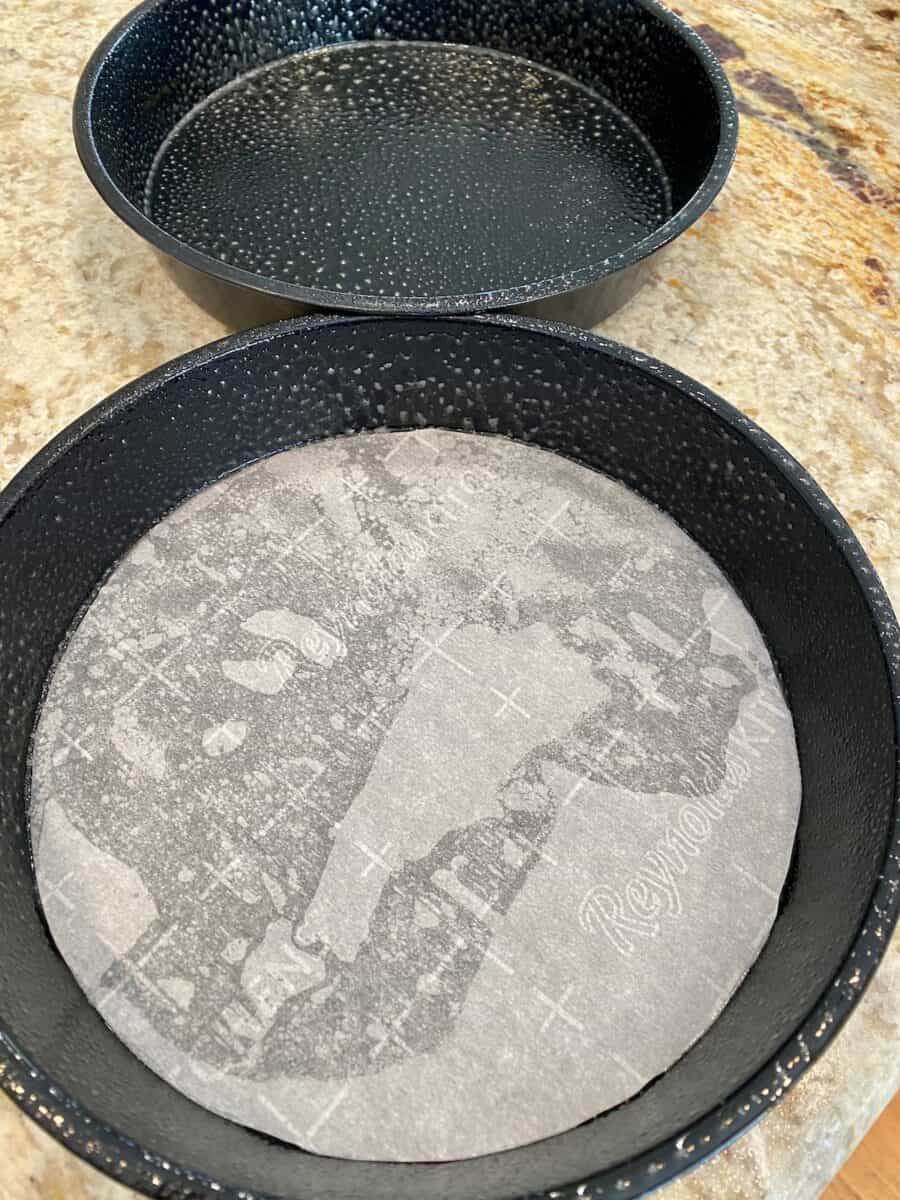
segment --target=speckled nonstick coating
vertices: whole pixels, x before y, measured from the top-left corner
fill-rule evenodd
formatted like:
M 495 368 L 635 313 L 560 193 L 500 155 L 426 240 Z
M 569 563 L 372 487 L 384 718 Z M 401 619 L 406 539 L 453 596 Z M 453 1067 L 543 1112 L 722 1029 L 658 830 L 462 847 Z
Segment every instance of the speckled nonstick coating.
M 589 326 L 628 300 L 640 283 L 647 259 L 692 224 L 710 206 L 730 170 L 737 138 L 737 108 L 723 70 L 700 37 L 655 0 L 586 0 L 563 6 L 513 0 L 347 4 L 342 0 L 297 4 L 276 0 L 148 0 L 122 21 L 99 46 L 83 73 L 73 110 L 76 145 L 90 178 L 113 210 L 163 253 L 164 263 L 189 293 L 235 327 L 314 308 L 391 313 L 447 313 L 511 308 Z
M 636 1196 L 690 1168 L 748 1128 L 821 1053 L 853 1008 L 883 952 L 898 911 L 897 731 L 900 633 L 881 585 L 852 532 L 809 476 L 781 447 L 722 400 L 668 367 L 597 337 L 519 318 L 300 319 L 234 337 L 193 352 L 126 387 L 63 432 L 18 475 L 0 499 L 0 889 L 4 934 L 0 950 L 0 1078 L 7 1093 L 52 1134 L 97 1167 L 154 1197 L 213 1199 L 394 1197 L 492 1200 L 517 1196 Z M 35 894 L 27 824 L 30 740 L 49 670 L 67 632 L 97 585 L 129 545 L 181 500 L 232 469 L 288 446 L 356 430 L 427 425 L 504 434 L 556 450 L 620 479 L 674 516 L 726 572 L 766 637 L 794 716 L 804 792 L 795 857 L 770 940 L 723 1015 L 677 1064 L 627 1103 L 567 1133 L 509 1152 L 438 1166 L 351 1162 L 310 1155 L 230 1123 L 193 1104 L 140 1064 L 113 1035 L 84 996 L 50 940 Z

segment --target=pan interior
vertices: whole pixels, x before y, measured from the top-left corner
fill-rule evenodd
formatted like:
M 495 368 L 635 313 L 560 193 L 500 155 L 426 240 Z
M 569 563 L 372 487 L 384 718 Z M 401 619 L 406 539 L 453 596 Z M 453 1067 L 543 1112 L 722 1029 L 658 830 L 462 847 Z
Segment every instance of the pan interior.
M 896 909 L 897 856 L 886 855 L 895 814 L 897 740 L 891 652 L 898 634 L 889 605 L 847 527 L 816 486 L 776 444 L 703 389 L 662 366 L 591 337 L 519 320 L 359 318 L 288 322 L 205 349 L 121 392 L 46 450 L 6 492 L 0 512 L 0 688 L 6 707 L 0 726 L 0 891 L 4 897 L 0 1013 L 4 1085 L 18 1103 L 39 1113 L 59 1139 L 126 1184 L 159 1194 L 186 1187 L 200 1195 L 369 1196 L 383 1200 L 488 1200 L 560 1189 L 561 1181 L 593 1180 L 578 1191 L 643 1193 L 721 1146 L 769 1106 L 830 1041 L 880 958 Z M 500 433 L 557 451 L 628 485 L 670 515 L 720 566 L 763 633 L 791 709 L 804 785 L 795 852 L 770 938 L 719 1018 L 673 1066 L 630 1100 L 582 1126 L 518 1150 L 440 1165 L 375 1164 L 307 1154 L 214 1115 L 148 1070 L 105 1024 L 55 947 L 37 901 L 27 823 L 31 737 L 55 655 L 100 582 L 138 539 L 183 501 L 231 471 L 279 451 L 354 430 L 427 426 Z M 122 166 L 143 167 L 121 138 Z
M 168 233 L 217 260 L 282 282 L 353 294 L 404 299 L 489 292 L 522 286 L 626 250 L 657 229 L 672 212 L 671 188 L 661 161 L 637 126 L 609 100 L 560 72 L 516 56 L 475 47 L 433 42 L 367 42 L 336 45 L 282 59 L 237 78 L 193 107 L 161 145 L 146 182 L 146 214 Z

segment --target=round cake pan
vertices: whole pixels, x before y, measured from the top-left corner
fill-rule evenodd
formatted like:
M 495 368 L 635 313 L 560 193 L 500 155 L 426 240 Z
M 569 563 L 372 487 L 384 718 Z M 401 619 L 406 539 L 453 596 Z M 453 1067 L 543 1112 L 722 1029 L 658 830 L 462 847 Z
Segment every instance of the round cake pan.
M 737 107 L 721 66 L 699 36 L 655 0 L 584 0 L 576 5 L 466 4 L 368 4 L 147 0 L 102 41 L 82 76 L 75 103 L 74 128 L 79 155 L 93 183 L 114 211 L 163 253 L 164 263 L 192 296 L 235 328 L 315 309 L 389 313 L 451 313 L 510 308 L 590 327 L 633 295 L 649 257 L 691 225 L 710 205 L 729 173 L 737 138 Z
M 0 1082 L 12 1099 L 64 1144 L 100 1169 L 152 1196 L 186 1198 L 453 1198 L 639 1196 L 717 1151 L 768 1109 L 825 1049 L 857 1001 L 884 951 L 900 903 L 897 806 L 900 634 L 884 592 L 853 534 L 807 473 L 759 428 L 705 389 L 659 363 L 596 337 L 520 318 L 362 318 L 304 318 L 236 336 L 191 353 L 119 391 L 66 430 L 23 470 L 0 498 L 0 891 L 5 919 L 0 961 Z M 677 1063 L 629 1101 L 565 1133 L 504 1153 L 436 1165 L 351 1161 L 307 1153 L 218 1117 L 163 1082 L 126 1049 L 87 1000 L 53 944 L 36 895 L 28 826 L 32 734 L 55 656 L 95 590 L 128 548 L 175 505 L 227 473 L 279 450 L 354 431 L 429 427 L 506 436 L 557 452 L 619 480 L 666 512 L 715 560 L 742 598 L 765 638 L 792 713 L 804 788 L 794 858 L 770 937 L 722 1015 Z

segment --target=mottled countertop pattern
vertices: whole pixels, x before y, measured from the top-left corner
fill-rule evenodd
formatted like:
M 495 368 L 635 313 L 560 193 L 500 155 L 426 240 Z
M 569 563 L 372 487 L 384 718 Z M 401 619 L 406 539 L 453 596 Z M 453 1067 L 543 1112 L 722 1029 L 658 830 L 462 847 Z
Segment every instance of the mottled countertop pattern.
M 712 387 L 761 423 L 807 466 L 851 522 L 900 606 L 900 409 L 895 364 L 899 354 L 895 268 L 900 256 L 896 61 L 900 52 L 900 11 L 893 0 L 745 0 L 681 0 L 680 13 L 705 36 L 730 73 L 742 111 L 741 142 L 734 173 L 712 210 L 658 261 L 651 283 L 602 331 L 669 362 Z M 149 249 L 105 208 L 82 173 L 70 137 L 70 105 L 78 74 L 99 36 L 128 8 L 124 0 L 0 0 L 0 240 L 5 258 L 0 280 L 0 484 L 67 423 L 121 384 L 225 330 L 176 290 Z M 663 1192 L 668 1200 L 806 1200 L 816 1197 L 900 1083 L 900 943 L 896 938 L 874 983 L 832 1048 L 764 1121 L 717 1158 Z M 123 1200 L 127 1192 L 77 1161 L 3 1099 L 0 1103 L 0 1195 L 5 1200 Z

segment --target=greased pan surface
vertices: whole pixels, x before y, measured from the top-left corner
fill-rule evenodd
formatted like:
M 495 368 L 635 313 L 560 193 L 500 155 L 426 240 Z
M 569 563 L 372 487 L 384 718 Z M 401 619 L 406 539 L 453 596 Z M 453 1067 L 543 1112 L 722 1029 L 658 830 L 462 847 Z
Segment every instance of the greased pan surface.
M 153 0 L 132 12 L 101 44 L 82 75 L 73 115 L 77 147 L 89 176 L 115 212 L 165 254 L 164 261 L 193 295 L 236 325 L 313 307 L 379 312 L 459 312 L 511 307 L 588 326 L 624 302 L 637 287 L 646 258 L 682 232 L 709 206 L 728 174 L 737 137 L 737 110 L 726 78 L 710 50 L 681 20 L 653 0 L 589 0 L 573 7 L 509 3 L 287 4 L 280 0 L 224 5 L 202 0 Z

